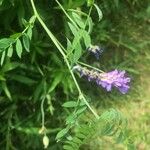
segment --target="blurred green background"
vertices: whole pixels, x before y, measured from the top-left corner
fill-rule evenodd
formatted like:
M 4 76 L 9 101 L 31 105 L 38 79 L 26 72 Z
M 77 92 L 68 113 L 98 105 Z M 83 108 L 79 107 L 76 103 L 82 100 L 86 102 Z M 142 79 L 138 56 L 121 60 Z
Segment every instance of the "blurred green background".
M 122 112 L 127 118 L 130 138 L 134 141 L 135 146 L 137 150 L 150 150 L 150 144 L 150 66 L 150 0 L 110 0 L 97 0 L 96 3 L 101 9 L 103 13 L 103 18 L 99 23 L 96 10 L 93 10 L 91 16 L 93 18 L 94 26 L 91 34 L 92 40 L 92 44 L 99 45 L 104 47 L 104 51 L 98 62 L 93 58 L 85 60 L 86 62 L 105 71 L 116 69 L 126 70 L 131 79 L 131 88 L 127 95 L 123 95 L 114 90 L 110 94 L 93 84 L 87 83 L 85 79 L 77 78 L 82 90 L 91 101 L 91 104 L 95 107 L 96 111 L 100 114 L 109 108 L 115 108 Z M 30 53 L 24 52 L 21 60 L 14 54 L 12 58 L 6 58 L 4 64 L 0 69 L 0 149 L 6 149 L 23 150 L 32 149 L 39 150 L 43 149 L 42 137 L 37 133 L 41 126 L 41 120 L 40 105 L 42 95 L 49 89 L 51 89 L 51 93 L 44 106 L 46 113 L 46 126 L 48 129 L 48 134 L 50 141 L 50 145 L 48 149 L 57 150 L 62 149 L 62 144 L 55 141 L 55 137 L 60 128 L 64 126 L 64 119 L 69 112 L 63 110 L 62 105 L 66 100 L 75 99 L 77 93 L 75 89 L 74 84 L 65 66 L 62 58 L 37 21 L 33 29 L 33 36 L 30 47 Z M 30 1 L 16 0 L 0 0 L 0 38 L 8 37 L 15 33 L 22 32 L 24 28 L 22 18 L 28 20 L 33 14 Z M 66 26 L 66 17 L 58 7 L 56 1 L 40 0 L 35 2 L 39 13 L 41 14 L 42 18 L 58 39 L 65 45 L 66 43 L 66 36 L 71 37 L 69 30 Z M 112 137 L 94 138 L 88 144 L 83 145 L 81 149 L 92 150 L 126 150 L 125 146 L 121 144 L 116 144 Z M 78 8 L 83 11 L 88 12 L 87 4 L 85 0 L 62 0 L 61 2 L 66 10 Z M 80 119 L 84 121 L 93 117 L 88 111 Z

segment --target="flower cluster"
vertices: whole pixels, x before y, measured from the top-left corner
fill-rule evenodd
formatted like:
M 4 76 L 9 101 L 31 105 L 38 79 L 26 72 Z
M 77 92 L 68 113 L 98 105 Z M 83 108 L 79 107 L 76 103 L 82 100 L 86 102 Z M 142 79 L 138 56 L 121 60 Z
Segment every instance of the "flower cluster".
M 125 76 L 125 71 L 120 71 L 116 70 L 106 73 L 101 73 L 97 71 L 93 70 L 89 70 L 86 68 L 81 67 L 81 66 L 78 65 L 74 67 L 74 71 L 75 70 L 79 72 L 81 76 L 86 76 L 89 82 L 90 81 L 94 81 L 99 85 L 106 89 L 107 91 L 111 91 L 112 89 L 112 87 L 116 87 L 122 94 L 126 94 L 127 93 L 129 88 L 130 88 L 128 84 L 129 84 L 130 80 L 130 78 Z
M 93 54 L 94 54 L 94 55 L 98 60 L 99 58 L 99 57 L 102 53 L 103 52 L 103 48 L 100 47 L 96 45 L 92 45 L 86 49 Z

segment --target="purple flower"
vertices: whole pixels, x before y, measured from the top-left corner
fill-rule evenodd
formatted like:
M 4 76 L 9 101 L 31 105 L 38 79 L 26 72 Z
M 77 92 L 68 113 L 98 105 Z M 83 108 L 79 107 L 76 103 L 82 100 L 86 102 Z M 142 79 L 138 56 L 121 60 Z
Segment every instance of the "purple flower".
M 129 76 L 128 78 L 127 76 L 126 78 L 125 71 L 121 71 L 116 70 L 106 73 L 100 73 L 100 77 L 96 80 L 97 84 L 100 85 L 108 91 L 111 91 L 112 87 L 114 87 L 118 88 L 118 89 L 122 94 L 126 94 L 127 93 L 129 88 L 130 88 L 128 84 L 129 84 L 130 80 Z
M 112 87 L 116 87 L 122 94 L 126 94 L 127 93 L 129 88 L 130 88 L 128 84 L 129 84 L 130 80 L 130 78 L 128 77 L 126 77 L 125 71 L 120 71 L 116 70 L 106 73 L 101 73 L 94 70 L 89 70 L 86 68 L 84 68 L 80 66 L 76 66 L 73 68 L 79 72 L 80 72 L 81 77 L 82 76 L 86 76 L 89 82 L 90 81 L 94 81 L 99 85 L 106 89 L 107 91 L 111 91 L 112 89 Z

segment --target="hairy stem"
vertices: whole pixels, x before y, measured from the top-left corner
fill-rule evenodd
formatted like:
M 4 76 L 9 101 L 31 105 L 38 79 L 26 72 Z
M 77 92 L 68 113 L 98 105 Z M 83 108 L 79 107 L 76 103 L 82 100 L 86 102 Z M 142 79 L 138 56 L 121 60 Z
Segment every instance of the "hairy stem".
M 45 127 L 45 118 L 44 107 L 45 95 L 44 98 L 42 100 L 41 104 L 41 108 L 42 120 L 42 127 Z
M 105 73 L 105 72 L 95 67 L 89 65 L 82 62 L 78 61 L 78 64 L 80 64 L 87 67 L 95 70 L 100 72 Z

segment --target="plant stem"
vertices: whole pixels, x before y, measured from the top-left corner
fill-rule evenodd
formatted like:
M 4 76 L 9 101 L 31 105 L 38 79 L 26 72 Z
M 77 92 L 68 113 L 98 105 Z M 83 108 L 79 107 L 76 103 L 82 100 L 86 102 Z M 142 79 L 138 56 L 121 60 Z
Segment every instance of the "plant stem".
M 42 127 L 45 127 L 45 116 L 44 107 L 45 95 L 44 98 L 42 100 L 41 104 L 41 108 L 42 120 Z
M 59 2 L 58 0 L 55 0 L 62 10 L 67 17 L 74 25 L 78 30 L 78 27 L 74 20 L 70 17 L 66 11 Z
M 79 97 L 83 99 L 83 100 L 87 106 L 98 120 L 99 117 L 95 111 L 93 110 L 89 104 L 81 91 L 81 90 L 78 84 L 73 72 L 68 60 L 63 50 L 64 49 L 65 49 L 58 41 L 52 33 L 47 27 L 46 25 L 40 17 L 35 7 L 33 0 L 30 0 L 34 11 L 34 13 L 38 20 L 41 24 L 44 29 L 50 38 L 58 49 L 60 53 L 61 53 L 68 68 L 75 84 L 77 89 L 79 93 Z
M 78 64 L 80 64 L 87 67 L 91 68 L 100 72 L 105 73 L 105 72 L 95 67 L 89 65 L 82 62 L 78 61 Z

